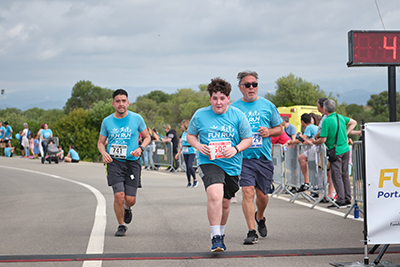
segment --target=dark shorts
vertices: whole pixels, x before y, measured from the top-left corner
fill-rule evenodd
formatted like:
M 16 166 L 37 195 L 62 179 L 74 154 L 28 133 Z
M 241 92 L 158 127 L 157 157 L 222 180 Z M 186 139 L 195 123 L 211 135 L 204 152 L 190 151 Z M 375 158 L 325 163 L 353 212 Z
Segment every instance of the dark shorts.
M 71 159 L 71 162 L 74 163 L 79 163 L 79 160 Z
M 219 183 L 224 183 L 224 199 L 231 199 L 239 189 L 238 180 L 239 182 L 239 176 L 231 176 L 225 173 L 223 169 L 216 165 L 212 164 L 203 164 L 198 167 L 200 177 L 202 178 L 206 190 L 208 186 Z
M 243 159 L 242 164 L 242 169 L 239 183 L 241 187 L 248 186 L 253 186 L 258 189 L 262 191 L 265 195 L 269 192 L 273 179 L 273 173 L 274 169 L 272 161 L 266 159 L 262 157 L 263 158 L 257 159 Z
M 124 191 L 126 195 L 132 196 L 136 196 L 136 191 L 137 189 L 141 171 L 140 160 L 123 162 L 115 159 L 110 163 L 106 163 L 106 169 L 108 185 L 113 187 L 114 193 Z M 126 191 L 125 187 L 131 187 L 135 189 Z M 121 188 L 121 184 L 123 185 Z

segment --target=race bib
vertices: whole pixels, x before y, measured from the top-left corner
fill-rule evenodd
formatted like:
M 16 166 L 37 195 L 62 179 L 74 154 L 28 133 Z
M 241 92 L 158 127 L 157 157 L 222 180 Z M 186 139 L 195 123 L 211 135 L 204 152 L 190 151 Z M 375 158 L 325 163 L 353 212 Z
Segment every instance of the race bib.
M 262 146 L 262 137 L 259 132 L 253 132 L 252 135 L 252 146 L 251 144 L 250 148 L 261 148 Z
M 222 158 L 224 158 L 223 154 L 223 150 L 226 148 L 231 147 L 231 141 L 222 141 L 220 142 L 211 142 L 210 141 L 209 146 L 215 146 L 215 159 Z
M 110 149 L 110 153 L 109 153 L 111 157 L 121 159 L 126 159 L 127 147 L 126 145 L 120 145 L 112 144 Z
M 182 149 L 182 153 L 187 154 L 189 151 L 189 147 L 183 147 Z

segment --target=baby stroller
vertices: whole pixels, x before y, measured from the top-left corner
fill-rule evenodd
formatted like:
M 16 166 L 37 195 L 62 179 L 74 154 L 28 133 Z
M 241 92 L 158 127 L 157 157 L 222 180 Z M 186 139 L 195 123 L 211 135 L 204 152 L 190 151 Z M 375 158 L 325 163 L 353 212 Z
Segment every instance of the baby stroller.
M 44 146 L 44 157 L 41 158 L 41 161 L 43 165 L 47 161 L 50 165 L 53 160 L 57 165 L 58 163 L 58 157 L 57 155 L 59 151 L 58 150 L 58 141 L 59 141 L 57 137 L 49 137 L 43 140 Z

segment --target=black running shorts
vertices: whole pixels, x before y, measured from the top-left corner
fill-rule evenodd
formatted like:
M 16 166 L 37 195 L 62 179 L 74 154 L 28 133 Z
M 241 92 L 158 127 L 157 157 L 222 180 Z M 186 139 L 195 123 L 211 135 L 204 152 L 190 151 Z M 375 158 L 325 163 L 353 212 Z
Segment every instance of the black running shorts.
M 198 167 L 200 177 L 202 178 L 205 188 L 213 184 L 220 183 L 224 183 L 224 199 L 231 199 L 239 189 L 239 176 L 231 176 L 225 173 L 223 169 L 216 165 L 212 164 L 203 164 Z

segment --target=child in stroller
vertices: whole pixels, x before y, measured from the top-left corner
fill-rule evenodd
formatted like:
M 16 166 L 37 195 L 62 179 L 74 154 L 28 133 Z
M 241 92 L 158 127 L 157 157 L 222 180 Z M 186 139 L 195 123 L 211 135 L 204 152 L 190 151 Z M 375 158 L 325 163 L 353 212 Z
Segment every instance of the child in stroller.
M 56 137 L 49 137 L 43 140 L 45 149 L 44 152 L 44 157 L 41 158 L 41 160 L 42 164 L 46 162 L 48 162 L 50 165 L 53 160 L 57 165 L 59 161 L 58 158 L 58 146 L 57 148 L 58 142 L 58 138 Z

